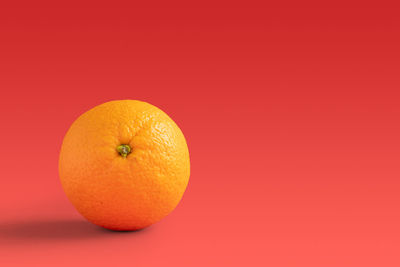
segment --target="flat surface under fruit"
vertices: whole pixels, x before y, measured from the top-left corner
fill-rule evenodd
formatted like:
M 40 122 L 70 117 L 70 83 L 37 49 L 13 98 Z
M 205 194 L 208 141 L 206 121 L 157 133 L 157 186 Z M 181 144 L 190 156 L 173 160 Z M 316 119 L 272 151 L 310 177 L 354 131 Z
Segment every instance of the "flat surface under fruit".
M 243 7 L 245 1 L 235 7 L 213 1 L 207 9 L 197 1 L 185 1 L 186 8 L 174 8 L 170 2 L 154 3 L 147 9 L 96 7 L 80 1 L 76 9 L 54 0 L 45 9 L 27 7 L 40 4 L 32 2 L 12 9 L 0 7 L 0 266 L 69 266 L 190 267 L 194 266 L 349 267 L 398 267 L 400 246 L 400 107 L 399 103 L 400 21 L 397 7 L 380 8 L 378 2 L 370 6 L 344 1 L 332 3 L 318 1 L 315 6 L 302 1 L 282 2 L 281 6 Z M 69 126 L 82 112 L 105 101 L 129 98 L 147 101 L 161 108 L 173 118 L 185 134 L 191 154 L 191 176 L 187 191 L 177 209 L 159 223 L 139 232 L 117 233 L 104 230 L 88 223 L 76 212 L 63 193 L 58 176 L 57 164 L 62 139 Z

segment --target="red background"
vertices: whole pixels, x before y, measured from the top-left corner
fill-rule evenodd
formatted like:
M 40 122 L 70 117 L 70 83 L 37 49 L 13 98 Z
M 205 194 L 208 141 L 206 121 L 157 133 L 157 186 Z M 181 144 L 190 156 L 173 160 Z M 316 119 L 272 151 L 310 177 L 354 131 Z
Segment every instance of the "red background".
M 322 266 L 399 266 L 400 232 L 400 167 L 400 104 L 400 29 L 399 8 L 394 6 L 347 3 L 342 5 L 300 4 L 285 2 L 281 6 L 220 4 L 198 6 L 151 3 L 148 7 L 122 6 L 116 8 L 104 5 L 49 6 L 1 6 L 0 11 L 0 149 L 0 266 Z M 137 99 L 147 101 L 163 109 L 179 124 L 187 139 L 191 155 L 192 173 L 188 189 L 178 208 L 160 223 L 142 231 L 127 233 L 110 232 L 87 223 L 74 209 L 64 195 L 58 177 L 58 155 L 64 134 L 77 116 L 94 106 L 113 99 Z

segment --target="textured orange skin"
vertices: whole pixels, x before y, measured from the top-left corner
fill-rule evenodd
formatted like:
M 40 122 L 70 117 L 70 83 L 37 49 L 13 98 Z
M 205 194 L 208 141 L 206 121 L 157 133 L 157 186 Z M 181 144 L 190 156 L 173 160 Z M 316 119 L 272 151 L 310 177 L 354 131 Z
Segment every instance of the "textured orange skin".
M 188 148 L 184 137 L 181 131 L 171 118 L 158 108 L 145 102 L 133 100 L 120 100 L 105 103 L 95 107 L 82 115 L 73 123 L 63 140 L 59 161 L 59 173 L 62 185 L 67 196 L 79 213 L 94 224 L 113 230 L 137 230 L 148 226 L 160 220 L 171 212 L 177 205 L 181 199 L 187 186 L 190 174 L 190 165 Z M 129 144 L 132 150 L 125 159 L 117 151 L 117 147 L 122 144 Z

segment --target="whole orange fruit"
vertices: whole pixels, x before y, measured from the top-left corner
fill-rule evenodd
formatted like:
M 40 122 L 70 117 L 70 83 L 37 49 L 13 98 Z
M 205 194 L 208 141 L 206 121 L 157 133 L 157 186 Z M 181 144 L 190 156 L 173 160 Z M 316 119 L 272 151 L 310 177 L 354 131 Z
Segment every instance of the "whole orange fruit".
M 62 144 L 59 161 L 59 174 L 63 188 L 67 196 L 79 213 L 92 223 L 113 230 L 134 230 L 143 228 L 160 220 L 171 212 L 180 201 L 187 186 L 190 174 L 190 165 L 188 148 L 183 133 L 169 116 L 156 107 L 148 103 L 134 100 L 119 100 L 105 103 L 95 107 L 80 116 L 72 125 L 66 134 Z

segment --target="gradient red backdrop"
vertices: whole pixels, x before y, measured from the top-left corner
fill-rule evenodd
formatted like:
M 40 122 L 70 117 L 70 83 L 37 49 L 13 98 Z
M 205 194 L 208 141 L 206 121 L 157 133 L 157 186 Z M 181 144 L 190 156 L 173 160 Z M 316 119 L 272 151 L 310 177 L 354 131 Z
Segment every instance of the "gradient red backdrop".
M 118 7 L 81 5 L 72 6 L 1 6 L 0 11 L 0 167 L 0 266 L 386 266 L 400 266 L 400 164 L 400 23 L 398 6 L 347 3 L 339 6 L 297 4 L 292 1 L 273 6 L 222 4 L 202 6 L 155 4 L 147 7 L 123 6 Z M 63 193 L 58 176 L 58 155 L 63 137 L 71 123 L 82 113 L 94 106 L 113 99 L 137 99 L 147 101 L 163 109 L 177 122 L 186 136 L 191 154 L 192 174 L 188 189 L 178 208 L 160 223 L 142 231 L 130 233 L 109 232 L 88 223 L 74 210 Z

